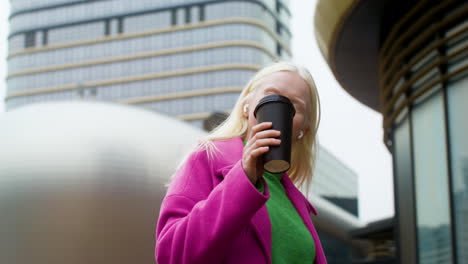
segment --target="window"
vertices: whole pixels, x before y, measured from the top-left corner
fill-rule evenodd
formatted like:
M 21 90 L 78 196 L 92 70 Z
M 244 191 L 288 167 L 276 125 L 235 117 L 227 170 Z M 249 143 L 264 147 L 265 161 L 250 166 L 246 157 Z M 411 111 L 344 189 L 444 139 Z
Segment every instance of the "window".
M 278 56 L 281 57 L 282 51 L 281 45 L 278 43 L 276 43 L 276 51 Z
M 175 26 L 176 24 L 177 26 L 177 9 L 173 9 L 172 11 L 171 9 L 171 25 Z
M 107 19 L 105 21 L 105 30 L 104 34 L 107 36 L 110 35 L 110 21 L 111 20 Z
M 185 23 L 188 24 L 192 21 L 191 20 L 190 7 L 186 7 L 185 10 Z
M 468 122 L 466 116 L 468 112 L 468 107 L 466 103 L 466 99 L 468 95 L 468 76 L 449 82 L 447 90 L 448 92 L 448 106 L 449 132 L 452 174 L 452 194 L 454 215 L 455 233 L 457 248 L 457 259 L 459 264 L 464 264 L 468 263 L 468 242 L 467 238 L 468 230 L 468 142 L 466 138 L 468 131 Z
M 124 21 L 123 17 L 119 17 L 121 18 L 118 18 L 118 33 L 120 34 L 124 32 L 124 26 L 123 21 L 124 23 L 123 19 Z
M 443 111 L 443 98 L 440 91 L 415 106 L 412 112 L 413 127 L 414 157 L 414 168 L 416 207 L 416 217 L 419 257 L 419 263 L 423 264 L 428 263 L 452 263 L 451 227 L 450 212 L 447 158 L 446 152 L 444 112 Z
M 25 48 L 34 47 L 35 45 L 35 40 L 36 42 L 35 38 L 36 32 L 32 31 L 33 32 L 27 32 L 25 35 Z
M 415 236 L 416 230 L 414 218 L 415 218 L 413 193 L 414 187 L 412 171 L 413 169 L 411 146 L 410 119 L 406 116 L 400 124 L 394 124 L 393 139 L 393 143 L 395 180 L 396 212 L 399 217 L 400 222 L 397 229 L 399 248 L 403 249 L 400 253 L 401 260 L 410 261 L 406 263 L 416 263 L 416 247 Z
M 48 44 L 48 30 L 44 30 L 42 36 L 42 45 L 45 46 Z
M 205 7 L 204 5 L 200 5 L 199 8 L 199 21 L 201 22 L 205 20 Z

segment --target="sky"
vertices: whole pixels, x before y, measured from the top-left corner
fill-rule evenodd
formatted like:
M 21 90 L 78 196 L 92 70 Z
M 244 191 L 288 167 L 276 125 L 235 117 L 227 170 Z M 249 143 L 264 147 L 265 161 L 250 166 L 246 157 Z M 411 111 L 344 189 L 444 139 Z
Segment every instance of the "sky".
M 318 137 L 319 143 L 358 175 L 359 214 L 362 221 L 369 222 L 392 216 L 394 212 L 393 207 L 393 189 L 391 156 L 383 143 L 382 119 L 381 115 L 362 104 L 350 96 L 337 82 L 320 52 L 316 42 L 313 27 L 313 16 L 315 8 L 316 0 L 290 0 L 290 8 L 292 15 L 290 26 L 293 36 L 291 46 L 293 54 L 293 61 L 306 67 L 311 73 L 316 83 L 320 97 L 322 114 Z M 4 112 L 4 106 L 6 66 L 9 0 L 0 0 L 0 117 Z
M 319 49 L 315 39 L 313 16 L 315 9 L 316 0 L 290 0 L 290 6 L 292 17 L 290 27 L 293 35 L 292 42 L 293 61 L 306 67 L 311 73 L 316 83 L 321 102 L 322 115 L 318 136 L 319 143 L 333 154 L 350 168 L 359 175 L 358 187 L 360 219 L 367 222 L 389 217 L 394 214 L 392 166 L 391 156 L 383 143 L 382 115 L 360 103 L 348 94 L 339 84 L 334 77 Z

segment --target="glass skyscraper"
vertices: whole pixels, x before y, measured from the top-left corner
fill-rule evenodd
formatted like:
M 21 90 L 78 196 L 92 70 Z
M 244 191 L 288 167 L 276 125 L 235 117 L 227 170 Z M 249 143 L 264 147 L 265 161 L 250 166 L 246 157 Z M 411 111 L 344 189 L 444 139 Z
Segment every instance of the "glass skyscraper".
M 286 0 L 217 1 L 175 0 L 140 0 L 136 1 L 118 0 L 73 1 L 68 0 L 13 0 L 11 4 L 6 109 L 10 110 L 29 103 L 62 100 L 98 100 L 132 104 L 192 122 L 198 127 L 211 112 L 228 112 L 233 106 L 243 86 L 258 69 L 277 60 L 288 59 L 291 55 L 289 45 L 291 36 L 289 28 L 290 11 Z

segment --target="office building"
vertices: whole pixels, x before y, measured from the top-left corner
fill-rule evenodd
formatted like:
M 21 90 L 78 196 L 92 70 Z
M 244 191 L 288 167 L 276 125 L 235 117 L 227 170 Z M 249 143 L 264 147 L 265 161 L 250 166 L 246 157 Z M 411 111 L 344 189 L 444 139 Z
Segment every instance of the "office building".
M 383 140 L 393 156 L 394 166 L 394 183 L 397 244 L 399 263 L 449 263 L 468 264 L 467 213 L 468 195 L 466 169 L 468 122 L 467 116 L 468 112 L 466 101 L 468 97 L 468 8 L 467 1 L 459 0 L 438 1 L 426 0 L 400 1 L 344 0 L 319 0 L 315 16 L 315 31 L 320 48 L 335 76 L 345 90 L 362 103 L 383 115 Z
M 349 213 L 357 217 L 358 215 L 358 175 L 326 149 L 320 145 L 317 155 L 316 167 L 314 173 L 313 183 L 311 187 L 311 192 L 324 198 L 335 204 L 345 210 Z
M 69 100 L 94 100 L 109 101 L 135 105 L 189 121 L 200 127 L 204 118 L 214 111 L 228 112 L 232 107 L 241 89 L 258 69 L 280 59 L 288 59 L 291 55 L 289 45 L 291 37 L 289 27 L 290 12 L 287 1 L 271 0 L 232 1 L 160 0 L 140 0 L 136 1 L 116 0 L 73 1 L 61 0 L 42 0 L 34 1 L 16 0 L 11 2 L 6 107 L 7 111 L 34 102 Z

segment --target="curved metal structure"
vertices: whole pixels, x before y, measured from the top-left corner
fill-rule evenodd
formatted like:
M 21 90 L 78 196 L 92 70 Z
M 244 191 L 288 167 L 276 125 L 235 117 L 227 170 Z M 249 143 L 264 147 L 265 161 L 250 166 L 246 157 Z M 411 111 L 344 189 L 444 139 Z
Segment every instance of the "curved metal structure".
M 72 263 L 153 263 L 155 226 L 161 201 L 171 174 L 186 152 L 205 132 L 174 119 L 134 107 L 107 103 L 89 102 L 64 102 L 33 104 L 8 112 L 0 117 L 0 211 L 2 215 L 0 222 L 0 263 L 28 263 L 33 262 L 41 264 Z
M 375 36 L 381 35 L 381 29 L 380 16 L 390 1 L 354 0 L 334 0 L 322 1 L 318 0 L 315 15 L 315 35 L 321 51 L 328 63 L 337 80 L 346 91 L 362 103 L 379 112 L 380 104 L 378 92 L 375 88 L 378 87 L 378 55 L 379 43 Z

